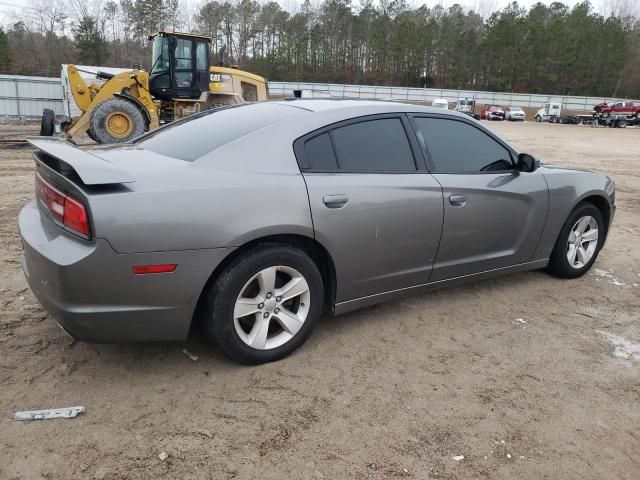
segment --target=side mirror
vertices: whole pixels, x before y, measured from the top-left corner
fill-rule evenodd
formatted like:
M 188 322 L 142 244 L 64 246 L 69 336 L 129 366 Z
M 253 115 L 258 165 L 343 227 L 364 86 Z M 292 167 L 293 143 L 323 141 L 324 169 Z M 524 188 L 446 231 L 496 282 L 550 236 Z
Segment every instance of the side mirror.
M 521 153 L 518 155 L 517 166 L 517 170 L 523 172 L 533 172 L 539 167 L 539 162 L 531 155 L 525 153 Z

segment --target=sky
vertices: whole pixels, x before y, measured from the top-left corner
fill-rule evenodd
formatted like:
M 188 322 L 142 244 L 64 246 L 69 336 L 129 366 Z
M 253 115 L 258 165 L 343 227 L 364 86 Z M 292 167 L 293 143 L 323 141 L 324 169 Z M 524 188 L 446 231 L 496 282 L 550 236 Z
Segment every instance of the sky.
M 424 4 L 431 6 L 441 4 L 446 7 L 458 3 L 464 7 L 474 10 L 484 15 L 488 15 L 491 12 L 502 8 L 511 2 L 511 0 L 433 0 L 426 1 L 419 0 L 408 0 L 409 5 L 415 7 Z M 5 25 L 10 23 L 13 12 L 19 12 L 30 5 L 30 0 L 0 0 L 0 23 Z M 546 4 L 553 3 L 554 0 L 518 0 L 519 4 L 525 7 L 529 7 L 539 1 Z M 302 0 L 276 0 L 286 8 L 302 2 Z M 606 4 L 608 0 L 590 0 L 596 9 Z M 562 3 L 573 6 L 582 0 L 560 0 Z M 190 4 L 196 6 L 205 2 L 207 0 L 185 0 Z M 320 3 L 321 0 L 312 0 L 312 3 Z M 353 4 L 358 4 L 358 0 L 352 0 Z M 262 3 L 268 0 L 257 0 Z

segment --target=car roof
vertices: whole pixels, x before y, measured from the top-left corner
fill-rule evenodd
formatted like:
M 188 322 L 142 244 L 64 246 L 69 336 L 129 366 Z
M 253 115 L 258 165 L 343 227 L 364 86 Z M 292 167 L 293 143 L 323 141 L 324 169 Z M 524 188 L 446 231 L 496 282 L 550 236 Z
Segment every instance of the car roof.
M 454 116 L 465 118 L 469 118 L 468 115 L 451 110 L 445 110 L 428 106 L 414 104 L 401 102 L 376 100 L 358 100 L 336 99 L 292 99 L 290 100 L 281 100 L 269 102 L 272 103 L 300 108 L 312 112 L 323 112 L 338 111 L 346 117 L 388 113 L 406 112 L 413 113 L 432 113 L 440 115 L 447 114 Z

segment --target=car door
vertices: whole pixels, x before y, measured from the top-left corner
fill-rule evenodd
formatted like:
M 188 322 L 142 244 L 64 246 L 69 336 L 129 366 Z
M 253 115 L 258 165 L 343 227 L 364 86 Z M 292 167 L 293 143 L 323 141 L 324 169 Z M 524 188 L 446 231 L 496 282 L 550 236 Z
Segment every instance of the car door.
M 612 114 L 619 115 L 621 115 L 626 114 L 627 108 L 627 103 L 625 102 L 617 102 L 611 107 Z
M 443 212 L 442 191 L 440 185 L 427 171 L 423 155 L 405 115 L 395 114 L 362 117 L 333 125 L 301 138 L 295 144 L 296 155 L 306 182 L 316 238 L 327 248 L 334 262 L 337 284 L 336 303 L 426 283 L 429 277 L 441 235 Z
M 443 189 L 444 205 L 444 217 L 442 238 L 433 269 L 431 280 L 436 281 L 524 263 L 531 261 L 546 220 L 548 201 L 548 191 L 545 179 L 539 169 L 532 173 L 516 172 L 515 167 L 515 153 L 495 136 L 475 122 L 460 118 L 432 116 L 413 116 L 412 121 L 420 142 L 425 150 L 430 170 Z

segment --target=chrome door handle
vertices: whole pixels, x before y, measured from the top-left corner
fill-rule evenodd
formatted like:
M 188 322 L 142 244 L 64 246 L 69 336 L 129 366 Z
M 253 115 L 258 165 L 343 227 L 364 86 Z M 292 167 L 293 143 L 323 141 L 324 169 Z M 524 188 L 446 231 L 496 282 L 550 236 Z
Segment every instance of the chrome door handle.
M 450 195 L 449 197 L 449 201 L 451 205 L 456 206 L 463 206 L 465 205 L 467 201 L 467 197 L 463 195 Z
M 348 202 L 348 196 L 341 194 L 334 194 L 330 195 L 325 195 L 323 198 L 323 202 L 327 208 L 335 209 L 344 207 Z

